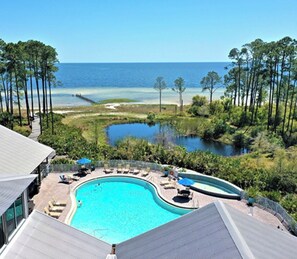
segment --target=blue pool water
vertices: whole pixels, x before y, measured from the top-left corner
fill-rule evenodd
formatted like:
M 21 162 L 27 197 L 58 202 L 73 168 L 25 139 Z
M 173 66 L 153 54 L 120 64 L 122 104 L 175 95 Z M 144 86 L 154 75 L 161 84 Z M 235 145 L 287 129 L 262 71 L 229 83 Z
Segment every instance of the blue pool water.
M 71 226 L 94 236 L 111 244 L 115 243 L 119 243 L 173 220 L 191 211 L 175 207 L 168 204 L 159 198 L 154 187 L 145 181 L 126 177 L 108 177 L 94 180 L 83 185 L 76 190 L 76 201 L 80 200 L 83 204 L 77 210 L 71 222 Z

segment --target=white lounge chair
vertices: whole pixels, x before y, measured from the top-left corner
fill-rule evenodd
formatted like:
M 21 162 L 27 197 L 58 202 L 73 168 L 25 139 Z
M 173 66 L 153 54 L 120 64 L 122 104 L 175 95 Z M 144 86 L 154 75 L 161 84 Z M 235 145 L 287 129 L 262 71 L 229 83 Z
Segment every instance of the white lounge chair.
M 103 172 L 105 172 L 107 174 L 112 173 L 113 169 L 109 168 L 108 164 L 104 164 L 104 168 Z
M 128 173 L 130 172 L 130 166 L 128 163 L 124 169 L 123 168 L 123 173 L 127 174 Z
M 176 189 L 176 186 L 174 184 L 170 183 L 171 184 L 164 185 L 163 188 L 166 189 Z
M 48 211 L 50 210 L 46 207 L 45 206 L 44 211 L 45 213 L 50 216 L 58 219 L 61 214 L 61 212 L 54 212 Z
M 52 198 L 52 204 L 55 206 L 66 206 L 67 205 L 67 201 L 61 201 L 57 200 L 54 198 Z
M 49 207 L 49 211 L 52 212 L 62 212 L 63 211 L 65 206 L 57 206 L 53 205 L 53 204 L 50 200 L 48 203 Z
M 141 176 L 145 177 L 149 175 L 150 170 L 149 166 L 147 169 L 143 170 L 142 169 Z

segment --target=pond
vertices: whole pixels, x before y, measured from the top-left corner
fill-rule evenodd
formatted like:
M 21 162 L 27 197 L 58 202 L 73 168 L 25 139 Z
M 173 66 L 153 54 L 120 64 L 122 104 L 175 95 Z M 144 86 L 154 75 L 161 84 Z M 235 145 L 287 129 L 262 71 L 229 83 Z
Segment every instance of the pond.
M 238 148 L 232 145 L 229 145 L 214 141 L 209 140 L 205 140 L 197 136 L 179 136 L 175 131 L 170 125 L 161 125 L 159 122 L 153 125 L 149 125 L 145 123 L 127 123 L 123 124 L 118 124 L 112 125 L 106 128 L 106 131 L 110 145 L 114 146 L 118 141 L 127 137 L 133 137 L 147 140 L 152 143 L 160 143 L 165 146 L 172 144 L 178 145 L 184 147 L 188 152 L 192 152 L 198 150 L 205 151 L 209 151 L 215 154 L 226 156 L 230 156 L 239 155 L 247 152 L 247 150 L 242 148 Z

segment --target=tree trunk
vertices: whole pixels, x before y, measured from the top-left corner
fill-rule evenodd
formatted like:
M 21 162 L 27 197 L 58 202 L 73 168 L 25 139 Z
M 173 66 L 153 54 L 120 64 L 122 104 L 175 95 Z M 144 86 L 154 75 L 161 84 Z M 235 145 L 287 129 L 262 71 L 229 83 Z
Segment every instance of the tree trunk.
M 33 91 L 33 85 L 32 74 L 32 70 L 30 66 L 30 85 L 31 101 L 31 115 L 34 121 L 34 106 Z
M 17 72 L 15 69 L 15 80 L 17 95 L 17 100 L 19 115 L 19 123 L 21 127 L 22 125 L 22 119 L 21 108 L 20 99 L 19 88 L 19 84 L 17 76 Z
M 50 78 L 48 79 L 49 91 L 50 105 L 51 121 L 52 134 L 54 134 L 54 120 L 53 113 L 52 100 L 51 87 L 51 83 Z M 97 126 L 97 123 L 96 124 Z M 97 139 L 98 141 L 98 138 Z
M 180 97 L 180 112 L 184 111 L 183 110 L 183 106 L 182 93 L 181 92 L 179 93 Z
M 291 76 L 291 61 L 288 69 L 289 69 L 288 77 L 288 81 L 287 90 L 285 96 L 285 108 L 283 121 L 282 130 L 282 136 L 284 136 L 285 125 L 287 112 L 287 108 L 289 95 L 290 86 Z
M 292 113 L 294 98 L 295 94 L 296 80 L 295 80 L 293 85 L 293 89 L 292 91 L 290 105 L 289 114 L 287 126 L 287 131 L 291 130 L 290 129 L 290 124 Z M 291 135 L 291 132 L 290 133 Z
M 161 94 L 162 90 L 160 88 L 159 90 L 159 112 L 161 113 L 162 106 L 161 105 Z

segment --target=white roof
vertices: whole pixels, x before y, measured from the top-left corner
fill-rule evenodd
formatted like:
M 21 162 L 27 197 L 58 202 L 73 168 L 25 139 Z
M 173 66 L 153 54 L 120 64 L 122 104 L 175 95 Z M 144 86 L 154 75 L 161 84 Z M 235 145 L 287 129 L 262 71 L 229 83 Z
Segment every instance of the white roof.
M 0 125 L 0 177 L 15 175 L 26 175 L 31 174 L 38 165 L 47 158 L 50 154 L 55 152 L 53 149 L 30 139 L 3 126 Z
M 19 230 L 3 252 L 3 258 L 13 258 L 17 259 L 26 258 L 34 259 L 47 258 L 61 258 L 65 259 L 72 258 L 105 259 L 111 250 L 111 246 L 103 241 L 89 235 L 61 222 L 35 210 L 34 210 L 24 224 Z

